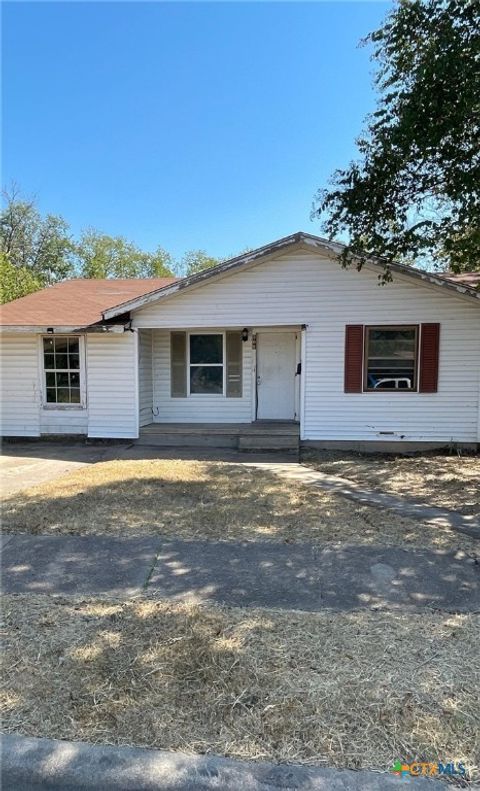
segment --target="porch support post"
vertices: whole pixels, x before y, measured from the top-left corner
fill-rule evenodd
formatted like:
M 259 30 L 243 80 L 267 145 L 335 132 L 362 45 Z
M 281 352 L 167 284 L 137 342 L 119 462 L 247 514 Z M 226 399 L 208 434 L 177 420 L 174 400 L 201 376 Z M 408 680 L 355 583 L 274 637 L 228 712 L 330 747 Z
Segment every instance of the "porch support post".
M 135 416 L 136 438 L 139 439 L 140 408 L 139 393 L 139 329 L 133 329 L 134 341 L 134 404 Z
M 300 422 L 300 440 L 305 440 L 305 398 L 306 390 L 305 383 L 307 370 L 306 365 L 306 356 L 307 328 L 303 324 L 301 332 L 301 364 L 300 387 L 300 403 L 299 407 L 300 415 L 299 414 Z

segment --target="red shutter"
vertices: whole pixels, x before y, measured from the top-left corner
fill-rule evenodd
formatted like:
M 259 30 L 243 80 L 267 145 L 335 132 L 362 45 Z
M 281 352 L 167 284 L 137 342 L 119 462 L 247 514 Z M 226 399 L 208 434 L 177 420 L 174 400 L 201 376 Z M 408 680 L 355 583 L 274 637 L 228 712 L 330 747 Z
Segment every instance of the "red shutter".
M 362 392 L 363 388 L 363 355 L 364 333 L 363 325 L 346 325 L 345 332 L 345 351 L 344 374 L 344 392 L 351 393 Z
M 440 333 L 440 323 L 421 324 L 420 352 L 419 392 L 430 393 L 437 392 L 438 386 L 439 337 Z

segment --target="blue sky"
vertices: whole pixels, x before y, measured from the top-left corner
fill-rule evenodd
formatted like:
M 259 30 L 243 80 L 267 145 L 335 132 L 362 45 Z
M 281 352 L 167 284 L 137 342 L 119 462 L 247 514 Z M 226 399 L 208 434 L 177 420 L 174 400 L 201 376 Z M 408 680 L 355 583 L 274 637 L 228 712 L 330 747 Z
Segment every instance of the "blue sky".
M 370 49 L 357 47 L 360 39 L 379 24 L 392 3 L 374 2 L 115 3 L 75 2 L 38 3 L 8 2 L 3 4 L 3 184 L 15 180 L 26 194 L 37 196 L 41 211 L 63 214 L 75 234 L 88 225 L 113 235 L 122 234 L 149 250 L 161 245 L 177 256 L 190 249 L 203 248 L 213 255 L 228 256 L 301 229 L 319 233 L 319 224 L 309 219 L 315 189 L 325 184 L 335 168 L 344 166 L 355 154 L 355 141 L 366 113 L 374 109 Z

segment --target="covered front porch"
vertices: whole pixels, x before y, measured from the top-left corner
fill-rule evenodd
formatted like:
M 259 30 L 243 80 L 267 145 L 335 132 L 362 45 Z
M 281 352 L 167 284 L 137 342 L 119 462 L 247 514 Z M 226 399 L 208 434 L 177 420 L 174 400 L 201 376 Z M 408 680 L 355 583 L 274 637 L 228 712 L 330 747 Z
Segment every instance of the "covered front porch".
M 259 421 L 248 423 L 166 423 L 153 422 L 140 429 L 140 436 L 136 444 L 161 447 L 178 447 L 225 448 L 248 451 L 271 450 L 299 451 L 299 424 L 294 421 Z
M 194 446 L 251 449 L 294 449 L 298 447 L 300 430 L 302 390 L 301 386 L 302 332 L 300 327 L 281 326 L 260 328 L 247 327 L 151 329 L 138 329 L 138 399 L 140 443 L 167 446 Z

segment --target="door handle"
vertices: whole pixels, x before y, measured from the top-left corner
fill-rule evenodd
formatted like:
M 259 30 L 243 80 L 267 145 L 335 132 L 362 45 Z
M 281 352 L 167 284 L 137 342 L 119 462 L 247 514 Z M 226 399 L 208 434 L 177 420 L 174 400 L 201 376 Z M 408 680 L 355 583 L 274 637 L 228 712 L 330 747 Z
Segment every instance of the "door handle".
M 261 377 L 259 374 L 257 377 L 257 385 L 260 385 L 261 383 Z

